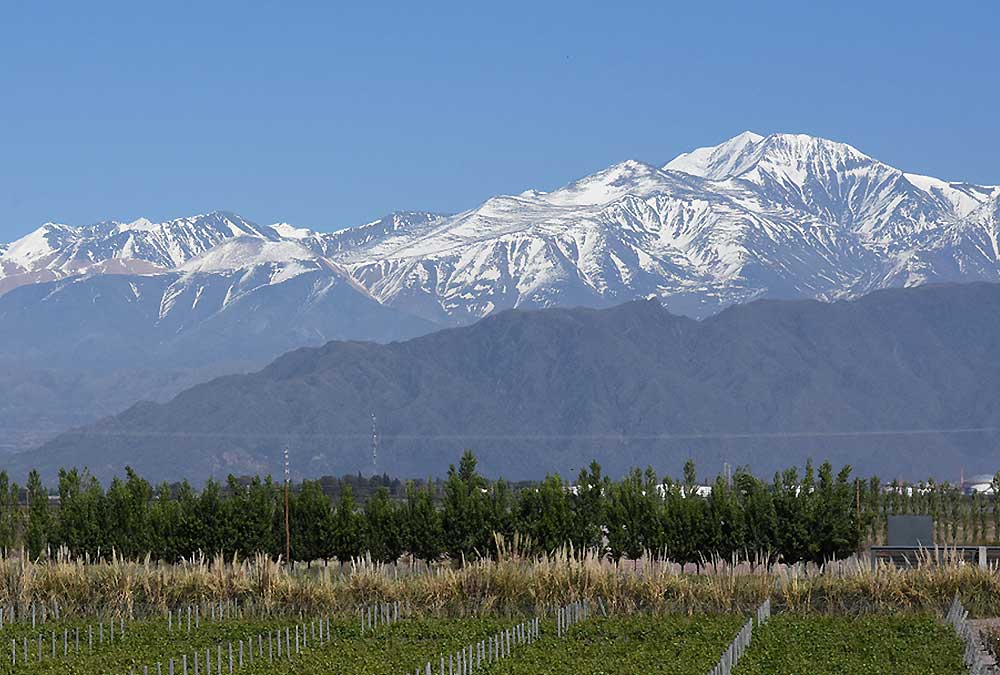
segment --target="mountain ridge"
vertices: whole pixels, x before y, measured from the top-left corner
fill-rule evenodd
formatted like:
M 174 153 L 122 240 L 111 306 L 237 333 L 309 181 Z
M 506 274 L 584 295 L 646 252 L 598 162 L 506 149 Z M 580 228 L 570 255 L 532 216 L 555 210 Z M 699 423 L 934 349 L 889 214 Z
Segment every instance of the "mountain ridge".
M 285 223 L 259 225 L 234 213 L 220 211 L 156 223 L 143 219 L 75 227 L 52 223 L 0 248 L 0 380 L 0 429 L 23 429 L 35 440 L 40 426 L 62 428 L 106 414 L 99 389 L 79 385 L 86 374 L 107 388 L 106 399 L 128 404 L 123 392 L 154 392 L 154 400 L 167 400 L 202 369 L 206 377 L 260 367 L 286 350 L 341 339 L 395 340 L 472 322 L 508 308 L 609 307 L 634 299 L 655 298 L 673 313 L 704 319 L 736 304 L 763 298 L 833 300 L 858 297 L 875 290 L 939 282 L 1000 281 L 1000 189 L 906 173 L 843 143 L 802 135 L 743 133 L 716 146 L 700 148 L 660 165 L 628 159 L 553 190 L 495 196 L 454 215 L 406 210 L 327 234 Z
M 684 153 L 660 166 L 629 159 L 550 191 L 527 190 L 518 195 L 497 195 L 470 209 L 453 215 L 406 211 L 327 234 L 286 224 L 259 226 L 233 213 L 218 212 L 156 224 L 142 218 L 131 223 L 106 222 L 80 228 L 50 223 L 0 250 L 0 292 L 21 284 L 108 272 L 150 274 L 182 270 L 190 261 L 233 238 L 250 237 L 273 242 L 290 241 L 339 266 L 377 301 L 441 325 L 460 325 L 507 307 L 577 304 L 599 306 L 655 295 L 671 310 L 699 317 L 754 297 L 854 297 L 872 289 L 937 281 L 1000 280 L 1000 260 L 995 213 L 1000 206 L 1000 189 L 907 173 L 869 156 L 850 145 L 802 134 L 757 134 L 747 131 L 719 144 Z
M 855 464 L 863 471 L 918 479 L 992 468 L 1000 435 L 1000 285 L 980 283 L 883 290 L 851 301 L 763 300 L 733 307 L 701 321 L 671 314 L 654 301 L 635 301 L 607 309 L 507 310 L 473 324 L 394 343 L 339 342 L 291 351 L 255 373 L 222 377 L 189 389 L 165 404 L 141 403 L 96 425 L 64 434 L 9 464 L 17 472 L 35 466 L 50 472 L 67 463 L 84 464 L 104 478 L 128 464 L 154 479 L 277 471 L 282 447 L 289 446 L 300 475 L 384 470 L 407 476 L 441 473 L 464 447 L 474 448 L 487 472 L 516 479 L 552 470 L 568 473 L 596 457 L 612 474 L 646 464 L 674 472 L 689 456 L 710 467 L 726 461 L 767 472 L 814 457 Z M 371 413 L 378 419 L 378 465 L 371 464 Z

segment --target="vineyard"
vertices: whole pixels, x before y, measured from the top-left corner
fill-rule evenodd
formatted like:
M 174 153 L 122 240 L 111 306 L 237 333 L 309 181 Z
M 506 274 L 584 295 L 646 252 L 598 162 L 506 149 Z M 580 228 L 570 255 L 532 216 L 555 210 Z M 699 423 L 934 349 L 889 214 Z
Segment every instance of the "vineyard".
M 994 567 L 964 564 L 954 550 L 941 549 L 905 568 L 876 561 L 861 552 L 865 543 L 882 541 L 891 514 L 930 514 L 940 544 L 990 541 L 997 537 L 999 511 L 993 496 L 967 495 L 947 484 L 900 485 L 850 478 L 850 467 L 789 470 L 767 483 L 742 470 L 700 488 L 691 464 L 680 480 L 637 471 L 615 483 L 592 464 L 571 487 L 557 476 L 517 488 L 481 477 L 469 452 L 442 484 L 408 485 L 403 496 L 378 486 L 359 504 L 345 485 L 335 504 L 317 481 L 279 487 L 268 479 L 230 480 L 225 488 L 209 482 L 199 494 L 187 485 L 154 488 L 132 472 L 106 489 L 75 470 L 61 474 L 58 499 L 33 474 L 24 491 L 0 477 L 0 545 L 17 554 L 0 559 L 0 674 L 105 675 L 199 675 L 297 673 L 456 675 L 487 673 L 516 675 L 650 673 L 716 675 L 771 673 L 978 673 L 979 642 L 967 618 L 1000 616 L 1000 576 Z
M 366 607 L 353 615 L 309 617 L 250 617 L 234 606 L 221 606 L 217 617 L 209 619 L 206 606 L 198 606 L 199 619 L 190 623 L 164 618 L 102 620 L 103 639 L 96 640 L 94 623 L 81 620 L 7 624 L 0 632 L 8 651 L 0 665 L 0 673 L 92 675 L 245 673 L 262 675 L 324 672 L 375 675 L 494 673 L 508 675 L 539 675 L 560 673 L 706 675 L 710 673 L 915 673 L 946 674 L 963 672 L 961 641 L 947 627 L 926 614 L 868 616 L 861 619 L 810 615 L 778 616 L 757 624 L 753 641 L 748 636 L 738 665 L 723 656 L 731 642 L 755 621 L 736 613 L 707 615 L 645 614 L 609 617 L 598 611 L 560 630 L 557 617 L 499 617 L 430 618 L 382 613 L 382 620 L 362 628 Z M 190 606 L 179 612 L 186 620 Z
M 389 565 L 357 560 L 347 567 L 318 566 L 293 570 L 262 556 L 245 562 L 216 558 L 170 565 L 121 560 L 93 563 L 57 556 L 48 561 L 2 560 L 0 568 L 0 673 L 83 675 L 335 673 L 374 675 L 497 673 L 510 675 L 652 673 L 713 675 L 771 673 L 963 673 L 964 642 L 943 617 L 951 599 L 960 592 L 976 616 L 995 616 L 1000 605 L 1000 581 L 995 570 L 963 565 L 922 566 L 910 569 L 871 565 L 863 560 L 789 566 L 712 563 L 696 574 L 654 557 L 616 563 L 598 555 L 523 556 L 502 547 L 505 556 L 453 566 Z

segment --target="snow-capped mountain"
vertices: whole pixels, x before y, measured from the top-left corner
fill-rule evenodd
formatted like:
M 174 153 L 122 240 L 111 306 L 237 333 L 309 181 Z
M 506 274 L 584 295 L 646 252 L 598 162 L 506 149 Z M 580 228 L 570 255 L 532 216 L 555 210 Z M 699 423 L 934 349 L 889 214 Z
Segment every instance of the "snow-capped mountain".
M 334 235 L 338 241 L 351 243 L 330 252 L 379 300 L 438 321 L 469 321 L 499 309 L 515 306 L 582 305 L 600 306 L 637 297 L 657 296 L 672 310 L 700 317 L 751 297 L 848 297 L 878 288 L 943 280 L 1000 279 L 1000 260 L 994 242 L 998 189 L 907 174 L 842 143 L 801 135 L 777 134 L 765 137 L 746 132 L 720 145 L 683 154 L 661 167 L 629 160 L 551 192 L 532 191 L 489 199 L 478 207 L 456 215 L 396 225 L 380 236 L 367 225 Z
M 261 228 L 234 214 L 216 212 L 210 214 L 178 219 L 156 224 L 142 218 L 129 223 L 108 221 L 89 226 L 75 228 L 63 224 L 47 223 L 32 233 L 8 245 L 0 255 L 0 260 L 25 277 L 22 282 L 30 282 L 32 275 L 45 280 L 81 274 L 104 273 L 145 273 L 170 270 L 234 237 L 247 236 L 276 240 L 281 236 L 269 228 Z
M 451 216 L 408 211 L 329 234 L 284 223 L 260 227 L 237 215 L 221 212 L 155 224 L 143 219 L 129 223 L 108 222 L 77 228 L 51 223 L 0 250 L 0 293 L 25 284 L 71 278 L 84 281 L 99 275 L 224 274 L 270 267 L 264 285 L 280 284 L 304 272 L 325 269 L 376 301 L 441 325 L 463 324 L 500 309 L 521 306 L 578 305 L 602 306 L 638 297 L 656 297 L 674 311 L 701 317 L 753 297 L 849 297 L 878 288 L 936 281 L 1000 280 L 997 216 L 1000 189 L 905 173 L 848 145 L 806 135 L 743 133 L 723 143 L 682 154 L 661 167 L 629 160 L 549 192 L 531 190 L 515 195 L 493 197 L 473 209 Z
M 876 289 L 941 281 L 1000 280 L 1000 189 L 902 172 L 843 143 L 807 136 L 745 132 L 721 144 L 687 152 L 660 166 L 628 160 L 554 190 L 497 196 L 457 215 L 403 212 L 328 234 L 286 223 L 263 226 L 223 211 L 156 224 L 144 219 L 76 227 L 49 222 L 23 238 L 0 247 L 0 392 L 0 426 L 33 430 L 66 428 L 108 413 L 107 402 L 123 405 L 138 398 L 164 399 L 200 378 L 262 365 L 285 351 L 334 339 L 394 340 L 467 323 L 505 308 L 579 305 L 601 307 L 637 298 L 656 298 L 671 311 L 702 318 L 730 305 L 759 297 L 832 299 L 857 296 Z

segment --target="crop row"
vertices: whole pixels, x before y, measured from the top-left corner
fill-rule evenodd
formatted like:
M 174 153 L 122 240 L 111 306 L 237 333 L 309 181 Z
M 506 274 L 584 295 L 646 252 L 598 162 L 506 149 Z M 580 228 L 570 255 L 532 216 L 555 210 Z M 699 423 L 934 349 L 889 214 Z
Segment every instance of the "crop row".
M 169 662 L 174 659 L 174 675 L 195 675 L 195 658 L 198 654 L 198 675 L 229 673 L 230 661 L 238 675 L 274 675 L 327 672 L 361 675 L 404 675 L 420 664 L 432 663 L 434 675 L 438 675 L 442 655 L 460 653 L 470 645 L 490 645 L 490 636 L 502 634 L 513 622 L 502 618 L 408 619 L 362 631 L 358 617 L 344 615 L 325 621 L 300 621 L 294 626 L 286 619 L 257 620 L 235 619 L 204 623 L 195 631 L 168 630 L 167 619 L 135 622 L 124 633 L 92 650 L 56 649 L 56 657 L 51 657 L 51 634 L 46 638 L 44 660 L 0 661 L 0 673 L 24 675 L 77 675 L 154 674 L 169 675 Z M 480 650 L 473 653 L 477 673 L 496 675 L 547 675 L 556 673 L 706 675 L 747 618 L 741 614 L 718 615 L 634 615 L 627 617 L 592 616 L 562 630 L 554 619 L 541 621 L 537 638 L 527 641 L 502 660 L 481 657 Z M 949 675 L 962 672 L 962 643 L 951 629 L 925 613 L 852 618 L 809 615 L 778 615 L 754 631 L 753 642 L 735 671 L 735 675 L 865 673 Z

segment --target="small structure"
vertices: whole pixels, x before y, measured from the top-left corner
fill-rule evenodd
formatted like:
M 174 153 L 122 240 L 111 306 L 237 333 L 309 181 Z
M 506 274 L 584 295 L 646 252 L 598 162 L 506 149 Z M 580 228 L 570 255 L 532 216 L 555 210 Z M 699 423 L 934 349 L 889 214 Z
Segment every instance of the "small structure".
M 873 567 L 877 567 L 879 561 L 893 564 L 904 567 L 911 567 L 922 562 L 933 563 L 962 561 L 967 564 L 978 564 L 980 568 L 1000 567 L 1000 547 L 994 546 L 964 545 L 947 545 L 938 547 L 934 542 L 932 517 L 923 515 L 890 515 L 888 519 L 888 543 L 884 546 L 872 546 L 870 550 Z
M 975 494 L 994 495 L 994 487 L 993 485 L 994 475 L 983 474 L 971 477 L 963 482 L 961 487 L 963 492 L 970 495 Z
M 933 522 L 931 516 L 925 515 L 889 515 L 888 520 L 888 547 L 930 548 L 934 546 Z

